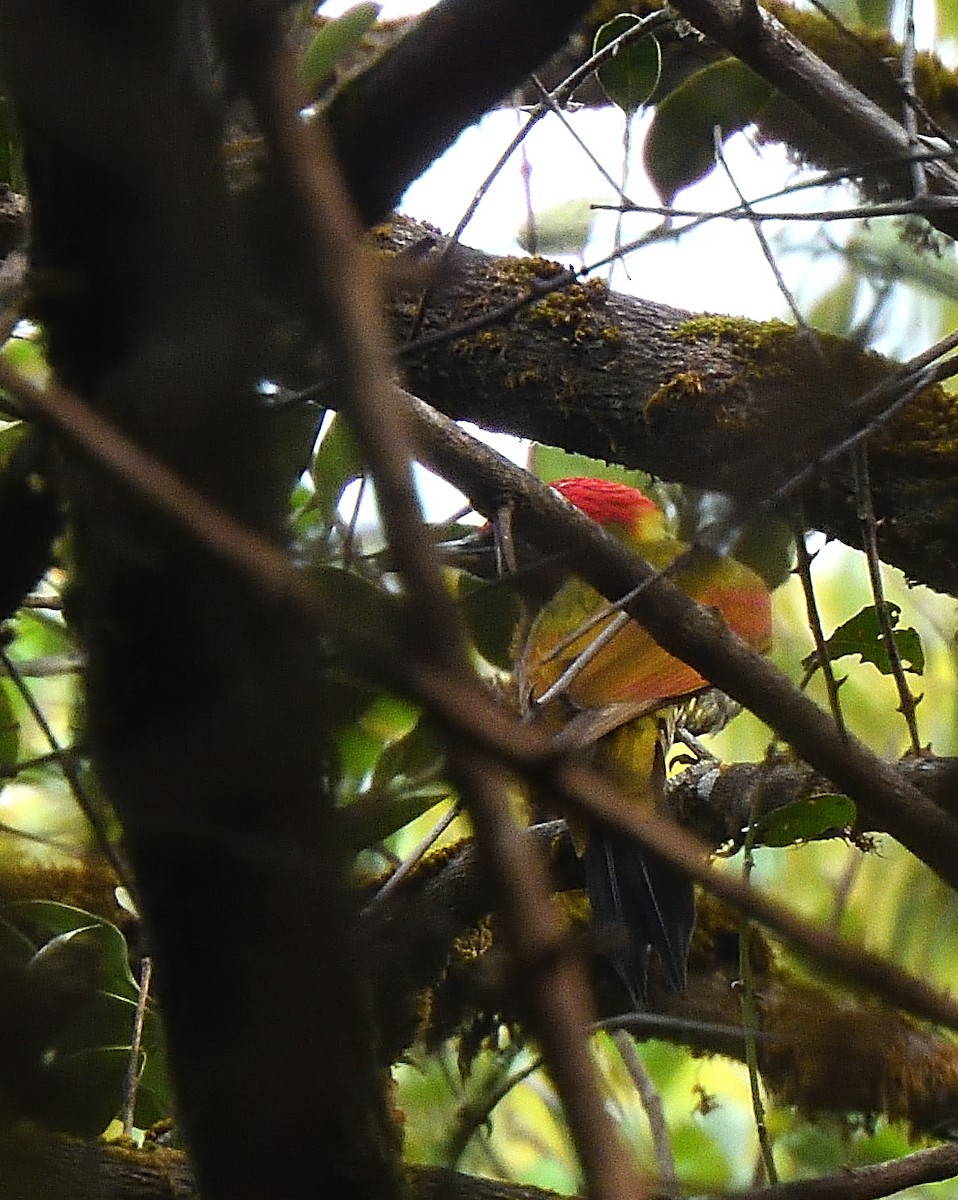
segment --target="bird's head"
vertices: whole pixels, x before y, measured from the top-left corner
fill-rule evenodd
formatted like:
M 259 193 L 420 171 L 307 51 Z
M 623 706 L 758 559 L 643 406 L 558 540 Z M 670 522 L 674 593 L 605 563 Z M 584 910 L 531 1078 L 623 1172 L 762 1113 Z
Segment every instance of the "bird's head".
M 647 540 L 661 537 L 665 534 L 664 514 L 656 504 L 637 488 L 608 480 L 585 477 L 574 477 L 553 481 L 550 486 L 576 507 L 621 540 L 635 546 Z

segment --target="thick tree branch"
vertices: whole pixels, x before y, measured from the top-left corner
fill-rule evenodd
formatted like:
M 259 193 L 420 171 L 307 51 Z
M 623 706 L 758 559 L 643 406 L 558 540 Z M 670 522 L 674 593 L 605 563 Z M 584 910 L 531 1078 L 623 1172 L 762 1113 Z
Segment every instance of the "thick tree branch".
M 346 86 L 333 102 L 328 114 L 334 142 L 356 206 L 366 220 L 379 219 L 397 203 L 403 191 L 460 133 L 524 79 L 526 75 L 560 47 L 569 31 L 588 9 L 590 0 L 528 0 L 520 6 L 505 0 L 490 0 L 478 6 L 470 0 L 445 0 L 430 11 L 374 66 Z
M 412 389 L 449 416 L 646 470 L 670 480 L 727 492 L 752 507 L 877 415 L 855 401 L 895 372 L 897 364 L 827 334 L 818 336 L 825 364 L 800 331 L 781 323 L 705 316 L 608 291 L 602 282 L 576 283 L 556 264 L 491 256 L 460 246 L 428 310 L 420 352 L 414 344 L 402 346 L 404 371 Z M 916 580 L 958 595 L 958 545 L 952 533 L 958 496 L 958 402 L 937 384 L 924 390 L 870 442 L 871 477 L 882 557 Z M 859 539 L 852 475 L 843 460 L 830 464 L 804 492 L 809 524 L 857 546 Z M 389 252 L 416 244 L 436 232 L 401 216 L 375 234 Z M 418 297 L 406 297 L 393 305 L 398 339 L 406 339 L 418 309 Z M 453 333 L 461 321 L 487 319 L 489 327 L 460 338 Z
M 52 1195 L 61 1200 L 191 1200 L 202 1200 L 184 1154 L 155 1147 L 138 1152 L 94 1143 L 81 1143 L 41 1131 L 22 1128 L 0 1132 L 0 1163 L 4 1168 L 4 1200 L 44 1200 Z M 831 1176 L 734 1193 L 734 1200 L 877 1200 L 913 1186 L 950 1179 L 958 1173 L 958 1148 L 951 1142 L 889 1162 L 844 1170 Z M 554 1192 L 472 1177 L 443 1168 L 419 1167 L 408 1170 L 410 1200 L 553 1200 Z M 711 1200 L 732 1200 L 732 1193 L 702 1194 Z
M 4 386 L 30 409 L 41 413 L 139 491 L 141 474 L 150 503 L 187 531 L 272 598 L 294 602 L 297 613 L 317 619 L 358 664 L 420 699 L 452 736 L 498 755 L 575 814 L 608 824 L 662 855 L 723 900 L 749 913 L 829 967 L 923 1017 L 958 1028 L 958 1008 L 917 978 L 900 974 L 876 956 L 808 926 L 793 911 L 705 864 L 702 845 L 665 816 L 636 814 L 633 804 L 605 779 L 577 761 L 559 755 L 546 732 L 521 723 L 484 689 L 413 658 L 382 629 L 377 633 L 321 591 L 315 593 L 263 536 L 250 532 L 166 468 L 145 456 L 123 436 L 61 389 L 36 387 L 8 368 L 0 370 Z M 443 469 L 461 487 L 479 497 L 478 506 L 494 512 L 497 498 L 510 497 L 517 505 L 518 530 L 534 542 L 568 545 L 570 567 L 611 597 L 622 594 L 641 581 L 643 586 L 628 607 L 661 644 L 752 706 L 857 800 L 889 823 L 889 828 L 954 886 L 955 823 L 858 741 L 842 742 L 827 717 L 769 664 L 734 637 L 713 611 L 701 608 L 547 487 L 408 395 L 404 402 L 418 426 L 418 444 L 429 449 L 427 460 Z M 149 779 L 159 803 L 168 786 L 157 763 Z
M 835 792 L 835 785 L 806 764 L 789 758 L 770 763 L 744 763 L 722 764 L 703 760 L 683 771 L 669 782 L 669 807 L 684 827 L 691 829 L 713 847 L 739 843 L 756 799 L 760 793 L 762 812 L 770 813 L 787 805 L 817 795 Z M 958 819 L 958 758 L 923 757 L 903 758 L 896 766 L 903 777 L 952 817 Z M 886 832 L 884 825 L 870 818 L 875 815 L 864 809 L 856 832 Z

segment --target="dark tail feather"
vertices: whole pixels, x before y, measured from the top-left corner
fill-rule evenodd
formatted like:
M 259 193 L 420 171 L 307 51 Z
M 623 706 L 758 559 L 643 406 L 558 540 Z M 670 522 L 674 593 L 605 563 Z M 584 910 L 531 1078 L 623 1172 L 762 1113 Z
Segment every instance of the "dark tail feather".
M 641 1006 L 646 998 L 649 951 L 654 948 L 673 990 L 684 992 L 687 980 L 687 960 L 694 919 L 694 892 L 689 879 L 660 857 L 644 852 L 624 836 L 610 831 L 591 831 L 583 858 L 592 914 L 592 923 L 601 951 L 606 954 L 629 991 L 636 1008 Z

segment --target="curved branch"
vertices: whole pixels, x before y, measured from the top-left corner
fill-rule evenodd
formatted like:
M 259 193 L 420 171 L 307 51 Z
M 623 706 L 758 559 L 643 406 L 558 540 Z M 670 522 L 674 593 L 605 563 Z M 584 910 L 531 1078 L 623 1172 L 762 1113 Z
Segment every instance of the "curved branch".
M 470 0 L 446 0 L 427 13 L 379 62 L 348 84 L 334 100 L 328 114 L 333 140 L 356 207 L 366 220 L 377 220 L 397 203 L 403 191 L 461 132 L 497 102 L 563 44 L 568 32 L 589 8 L 589 0 L 528 0 L 520 6 L 506 0 L 488 0 L 479 6 Z

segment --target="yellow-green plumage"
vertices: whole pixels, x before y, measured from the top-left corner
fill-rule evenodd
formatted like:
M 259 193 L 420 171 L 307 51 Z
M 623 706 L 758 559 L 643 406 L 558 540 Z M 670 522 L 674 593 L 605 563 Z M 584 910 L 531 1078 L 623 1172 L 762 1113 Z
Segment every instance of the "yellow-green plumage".
M 573 674 L 559 694 L 544 704 L 537 703 L 615 618 L 611 614 L 577 635 L 577 631 L 609 606 L 605 598 L 579 578 L 569 578 L 535 617 L 516 666 L 523 702 L 555 731 L 557 743 L 574 748 L 593 747 L 594 760 L 630 791 L 639 807 L 653 809 L 662 803 L 670 708 L 708 685 L 696 670 L 662 649 L 638 622 L 630 619 L 594 657 Z M 686 961 L 695 913 L 690 882 L 661 858 L 641 851 L 625 837 L 609 830 L 589 830 L 583 854 L 596 937 L 638 1004 L 644 999 L 649 951 L 654 948 L 674 989 L 685 989 Z M 552 484 L 559 492 L 657 568 L 665 568 L 689 548 L 668 533 L 661 510 L 636 489 L 599 480 L 571 479 Z M 759 650 L 767 649 L 771 634 L 769 593 L 759 576 L 737 561 L 697 550 L 673 576 L 673 582 L 702 604 L 718 609 L 732 629 Z

